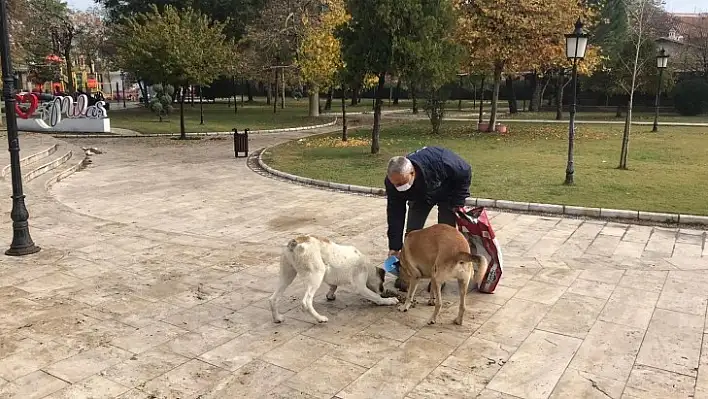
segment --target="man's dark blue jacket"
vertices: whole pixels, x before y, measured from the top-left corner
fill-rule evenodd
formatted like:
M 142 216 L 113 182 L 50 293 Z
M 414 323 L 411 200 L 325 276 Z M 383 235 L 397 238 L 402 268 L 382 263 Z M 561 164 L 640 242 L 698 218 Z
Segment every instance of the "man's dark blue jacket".
M 413 164 L 416 174 L 412 187 L 407 191 L 399 192 L 386 176 L 385 183 L 387 198 L 387 213 L 389 249 L 399 251 L 402 247 L 402 243 L 407 201 L 424 202 L 432 207 L 441 203 L 445 206 L 455 207 L 464 205 L 466 199 L 470 194 L 469 190 L 472 174 L 471 166 L 462 158 L 450 150 L 439 147 L 425 147 L 406 156 Z

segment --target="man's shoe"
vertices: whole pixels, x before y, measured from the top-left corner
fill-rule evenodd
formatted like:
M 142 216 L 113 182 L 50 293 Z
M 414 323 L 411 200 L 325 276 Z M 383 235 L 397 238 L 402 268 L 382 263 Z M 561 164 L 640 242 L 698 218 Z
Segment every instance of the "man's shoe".
M 407 287 L 405 283 L 400 278 L 397 278 L 394 284 L 394 287 L 400 291 L 403 292 L 407 292 Z

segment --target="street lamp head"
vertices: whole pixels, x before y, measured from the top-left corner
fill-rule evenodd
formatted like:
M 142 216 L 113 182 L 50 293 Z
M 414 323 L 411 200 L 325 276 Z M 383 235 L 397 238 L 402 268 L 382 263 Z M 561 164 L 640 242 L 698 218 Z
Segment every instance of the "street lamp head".
M 566 55 L 569 60 L 580 60 L 584 59 L 588 42 L 588 35 L 583 32 L 583 24 L 579 17 L 575 24 L 575 30 L 571 33 L 565 35 L 566 43 Z
M 657 68 L 662 69 L 666 68 L 668 63 L 669 56 L 666 52 L 664 48 L 661 48 L 656 58 L 657 62 Z

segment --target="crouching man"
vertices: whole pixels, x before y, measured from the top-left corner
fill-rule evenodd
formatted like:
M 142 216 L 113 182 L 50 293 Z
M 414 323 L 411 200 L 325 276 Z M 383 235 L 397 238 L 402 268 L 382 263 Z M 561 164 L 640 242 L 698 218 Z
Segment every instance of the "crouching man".
M 405 156 L 396 156 L 389 160 L 385 182 L 387 198 L 387 212 L 389 255 L 400 256 L 403 242 L 404 224 L 406 225 L 406 232 L 422 229 L 434 205 L 438 207 L 438 223 L 443 223 L 455 227 L 456 221 L 453 209 L 465 205 L 465 200 L 470 194 L 469 190 L 472 174 L 471 166 L 458 155 L 448 149 L 437 147 L 425 147 Z M 396 282 L 396 288 L 405 291 L 407 288 L 399 278 Z

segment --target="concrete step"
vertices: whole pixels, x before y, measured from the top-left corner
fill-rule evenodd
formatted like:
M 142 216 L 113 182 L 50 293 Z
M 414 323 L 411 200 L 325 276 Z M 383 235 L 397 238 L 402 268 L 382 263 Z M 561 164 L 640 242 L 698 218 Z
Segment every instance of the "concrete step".
M 82 148 L 72 144 L 51 138 L 52 143 L 47 147 L 47 141 L 46 136 L 40 139 L 28 137 L 23 141 L 21 137 L 21 147 L 33 149 L 36 151 L 23 158 L 24 164 L 22 164 L 23 183 L 24 193 L 29 196 L 26 201 L 28 208 L 32 202 L 48 200 L 50 196 L 48 192 L 50 186 L 68 176 L 81 168 L 85 162 L 86 156 Z M 9 198 L 12 192 L 10 165 L 6 165 L 2 170 L 2 180 L 6 181 L 0 185 L 0 195 L 9 199 L 2 201 L 2 214 L 0 218 L 2 222 L 9 222 L 12 202 Z M 46 147 L 42 149 L 37 150 L 40 146 L 39 141 Z

